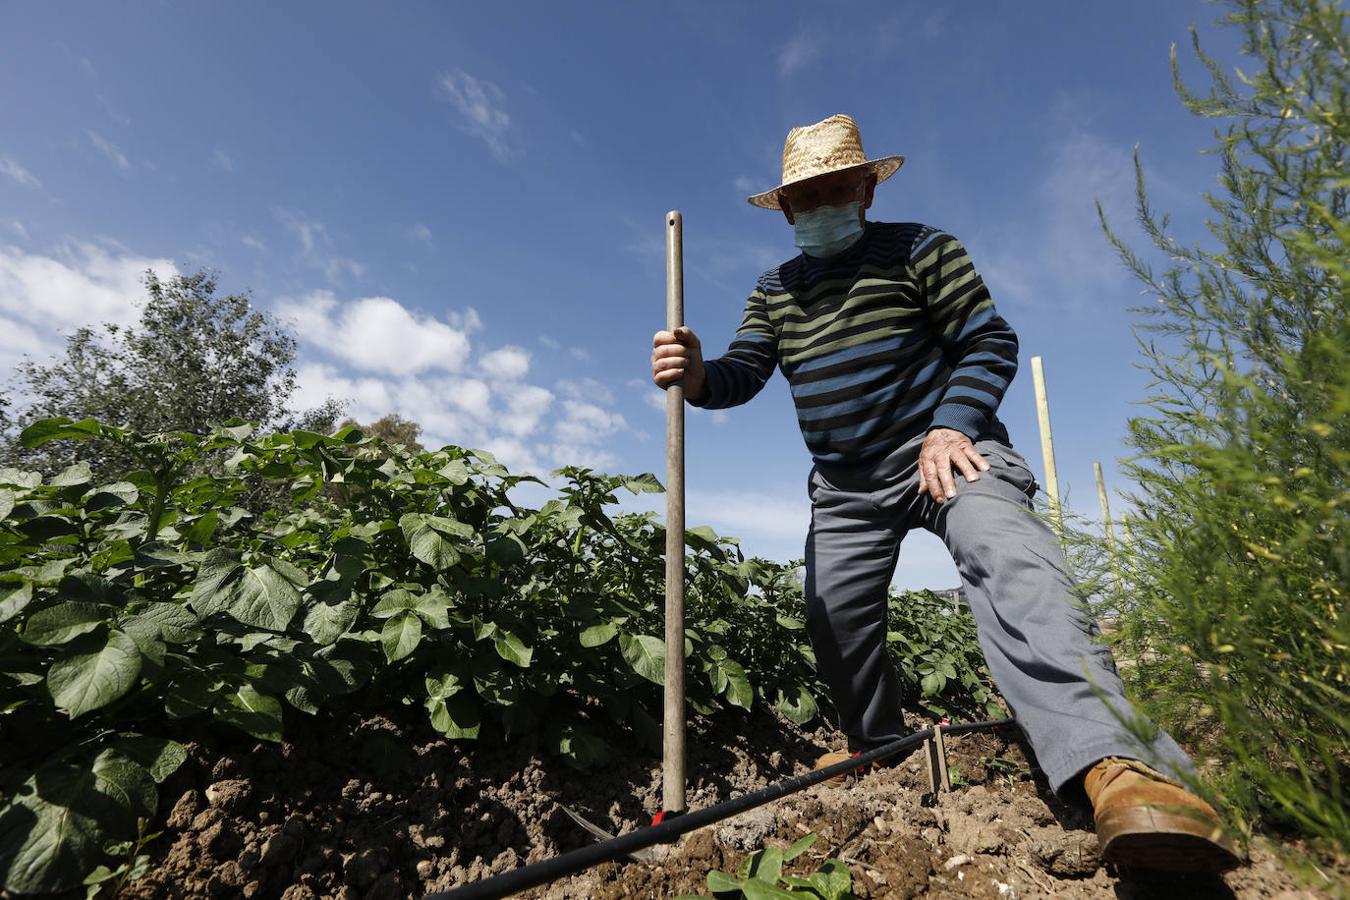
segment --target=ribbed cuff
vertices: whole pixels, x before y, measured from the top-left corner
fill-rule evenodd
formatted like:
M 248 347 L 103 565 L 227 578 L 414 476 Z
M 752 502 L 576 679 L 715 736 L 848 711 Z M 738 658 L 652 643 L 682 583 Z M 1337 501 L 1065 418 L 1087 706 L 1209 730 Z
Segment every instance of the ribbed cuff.
M 938 406 L 928 430 L 936 428 L 947 428 L 959 431 L 975 441 L 982 432 L 988 420 L 987 415 L 972 407 L 961 404 L 949 404 Z
M 700 408 L 706 408 L 716 400 L 718 393 L 717 386 L 721 378 L 717 373 L 717 366 L 715 362 L 704 361 L 705 379 L 705 392 L 703 397 L 697 401 L 690 399 L 686 396 L 686 401 L 689 405 Z

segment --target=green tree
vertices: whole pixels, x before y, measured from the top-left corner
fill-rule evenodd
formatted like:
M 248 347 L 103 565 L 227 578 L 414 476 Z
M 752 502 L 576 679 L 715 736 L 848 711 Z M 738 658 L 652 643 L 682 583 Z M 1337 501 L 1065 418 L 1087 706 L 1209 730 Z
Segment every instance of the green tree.
M 1188 746 L 1219 762 L 1215 793 L 1242 827 L 1260 819 L 1350 849 L 1350 807 L 1344 789 L 1350 766 L 1350 618 L 1346 614 L 1350 552 L 1346 507 L 1350 464 L 1350 332 L 1347 255 L 1347 55 L 1346 13 L 1332 0 L 1226 0 L 1232 9 L 1220 22 L 1242 27 L 1254 72 L 1236 71 L 1240 87 L 1202 50 L 1193 25 L 1191 42 L 1213 81 L 1207 97 L 1186 89 L 1170 53 L 1175 88 L 1190 112 L 1227 121 L 1216 133 L 1224 195 L 1204 194 L 1216 215 L 1207 224 L 1220 247 L 1183 246 L 1149 208 L 1136 146 L 1138 218 L 1155 245 L 1173 261 L 1160 277 L 1112 232 L 1097 204 L 1106 237 L 1156 298 L 1138 334 L 1152 385 L 1146 413 L 1129 422 L 1127 470 L 1136 485 L 1119 562 L 1121 581 L 1105 566 L 1098 583 L 1119 616 L 1116 652 L 1134 662 L 1127 676 L 1149 715 Z
M 368 426 L 362 425 L 350 418 L 343 421 L 339 427 L 355 426 L 364 433 L 376 436 L 386 442 L 404 445 L 410 452 L 417 453 L 421 452 L 426 448 L 418 441 L 423 429 L 416 421 L 407 419 L 396 413 L 389 413 Z
M 90 417 L 143 432 L 184 431 L 205 434 L 212 424 L 238 417 L 258 424 L 267 431 L 282 431 L 294 428 L 332 432 L 342 404 L 330 398 L 319 408 L 296 414 L 287 405 L 297 383 L 292 363 L 296 354 L 296 339 L 270 316 L 254 308 L 247 294 L 216 295 L 217 275 L 204 270 L 163 281 L 151 269 L 143 276 L 147 292 L 138 322 L 130 327 L 111 324 L 80 328 L 67 337 L 64 355 L 45 365 L 26 357 L 16 371 L 22 394 L 29 398 L 26 407 L 11 417 L 20 426 L 39 419 L 62 416 L 78 420 Z M 45 445 L 36 449 L 22 448 L 11 435 L 4 449 L 5 462 L 52 473 L 83 459 L 99 474 L 133 470 L 137 461 L 125 457 L 126 449 L 107 442 Z

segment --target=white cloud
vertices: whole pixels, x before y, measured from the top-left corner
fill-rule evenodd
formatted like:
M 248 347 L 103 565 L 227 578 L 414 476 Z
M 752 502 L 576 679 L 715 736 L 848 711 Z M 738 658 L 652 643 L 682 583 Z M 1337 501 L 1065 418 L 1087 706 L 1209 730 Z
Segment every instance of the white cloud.
M 530 356 L 526 349 L 509 345 L 482 355 L 479 361 L 480 368 L 489 376 L 505 380 L 517 380 L 525 377 L 529 370 Z
M 456 372 L 462 369 L 468 359 L 470 344 L 466 330 L 433 317 L 416 314 L 389 297 L 370 297 L 341 303 L 330 290 L 318 290 L 297 299 L 283 299 L 277 303 L 277 313 L 293 322 L 302 341 L 319 347 L 332 356 L 365 371 L 404 375 L 430 371 Z
M 541 335 L 538 339 L 540 343 L 544 345 L 548 349 L 556 351 L 561 349 L 561 343 L 552 337 L 545 335 Z
M 162 280 L 179 274 L 172 260 L 139 256 L 114 256 L 95 244 L 83 242 L 67 242 L 60 250 L 64 259 L 28 253 L 14 246 L 0 246 L 0 312 L 32 326 L 40 332 L 55 332 L 93 323 L 111 322 L 124 324 L 135 321 L 139 315 L 139 303 L 146 296 L 142 276 L 147 268 L 155 270 Z M 1 340 L 9 343 L 13 336 L 6 334 Z
M 520 437 L 531 434 L 551 405 L 554 398 L 553 393 L 544 388 L 532 385 L 512 385 L 506 388 L 507 413 L 498 415 L 496 424 L 509 434 Z
M 948 14 L 948 9 L 939 8 L 926 15 L 920 25 L 919 31 L 923 38 L 931 40 L 942 34 L 945 29 L 945 20 Z
M 212 161 L 215 166 L 227 173 L 231 173 L 235 171 L 235 163 L 231 156 L 222 150 L 218 149 L 213 154 Z
M 128 171 L 131 167 L 131 163 L 122 151 L 113 143 L 96 132 L 86 129 L 86 134 L 93 145 L 122 171 Z
M 505 162 L 515 155 L 506 138 L 511 122 L 509 114 L 502 108 L 506 96 L 499 87 L 490 81 L 476 78 L 459 69 L 440 77 L 438 84 L 441 91 L 461 115 L 460 129 L 483 140 L 499 162 Z
M 1110 142 L 1082 125 L 1092 117 L 1092 97 L 1066 94 L 1059 96 L 1050 118 L 1058 126 L 1048 131 L 1059 136 L 1045 146 L 1042 179 L 1032 194 L 1042 200 L 1016 227 L 985 227 L 987 251 L 971 252 L 975 265 L 989 286 L 996 303 L 1006 299 L 1034 308 L 1050 303 L 1082 309 L 1092 308 L 1103 292 L 1122 291 L 1132 280 L 1101 228 L 1094 201 L 1100 201 L 1112 230 L 1128 238 L 1135 219 L 1134 171 L 1130 148 Z M 1159 196 L 1184 197 L 1182 190 L 1156 175 L 1150 177 L 1150 197 L 1157 203 Z
M 114 257 L 95 244 L 77 242 L 64 245 L 60 253 L 64 258 L 27 253 L 15 246 L 0 246 L 0 373 L 6 376 L 25 354 L 39 360 L 59 352 L 65 335 L 82 326 L 107 322 L 127 324 L 137 320 L 145 293 L 142 277 L 147 267 L 166 280 L 179 273 L 171 260 L 130 255 Z
M 23 223 L 16 219 L 17 220 L 11 220 L 11 228 L 19 235 L 21 239 L 27 241 L 30 237 L 29 233 Z
M 306 362 L 297 366 L 298 388 L 292 403 L 303 409 L 320 404 L 329 396 L 350 401 L 346 414 L 366 425 L 393 411 L 422 425 L 422 444 L 433 449 L 449 444 L 488 450 L 513 472 L 544 473 L 544 467 L 554 464 L 551 439 L 545 448 L 534 447 L 527 439 L 535 433 L 553 398 L 548 390 L 533 385 L 511 384 L 496 391 L 479 379 L 449 375 L 420 375 L 394 376 L 370 374 L 350 375 L 327 363 Z
M 597 469 L 612 469 L 618 464 L 618 457 L 605 447 L 606 440 L 613 435 L 628 428 L 627 422 L 622 415 L 605 409 L 593 403 L 569 399 L 563 400 L 564 417 L 554 422 L 553 432 L 555 439 L 551 447 L 553 461 L 558 465 L 574 464 L 587 466 Z
M 559 392 L 573 399 L 609 405 L 614 403 L 614 393 L 605 385 L 592 377 L 585 377 L 580 379 L 562 379 L 556 384 Z
M 0 172 L 22 186 L 37 189 L 41 188 L 41 182 L 11 156 L 0 157 Z
M 429 227 L 423 224 L 418 223 L 411 226 L 408 230 L 408 236 L 414 240 L 424 244 L 429 248 L 433 246 L 432 232 Z
M 733 186 L 739 192 L 747 195 L 755 193 L 758 193 L 757 187 L 757 183 L 747 176 L 742 175 L 733 180 Z
M 820 48 L 818 42 L 812 37 L 804 33 L 800 33 L 792 38 L 781 48 L 778 59 L 780 76 L 786 77 L 806 66 L 820 55 Z
M 266 252 L 266 245 L 260 239 L 251 234 L 247 234 L 241 237 L 241 243 L 250 248 L 262 252 Z
M 273 214 L 298 240 L 301 248 L 298 258 L 301 262 L 323 271 L 328 280 L 335 283 L 345 274 L 358 278 L 363 276 L 365 269 L 364 265 L 335 253 L 333 243 L 324 224 L 293 211 L 277 207 Z

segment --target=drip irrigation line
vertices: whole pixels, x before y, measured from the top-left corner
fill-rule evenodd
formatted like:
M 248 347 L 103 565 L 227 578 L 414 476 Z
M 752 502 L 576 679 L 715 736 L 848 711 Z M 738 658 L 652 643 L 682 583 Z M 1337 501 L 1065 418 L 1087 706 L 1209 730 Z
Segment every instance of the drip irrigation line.
M 935 735 L 933 725 L 905 737 L 879 746 L 828 767 L 785 779 L 762 789 L 695 811 L 668 813 L 658 824 L 642 827 L 601 843 L 590 845 L 448 891 L 425 895 L 424 900 L 476 900 L 480 898 L 496 898 L 552 881 L 601 863 L 618 859 L 632 852 L 660 843 L 673 843 L 678 836 L 762 805 L 867 764 L 890 757 L 923 743 Z M 999 730 L 1017 723 L 1014 718 L 937 726 L 944 735 Z

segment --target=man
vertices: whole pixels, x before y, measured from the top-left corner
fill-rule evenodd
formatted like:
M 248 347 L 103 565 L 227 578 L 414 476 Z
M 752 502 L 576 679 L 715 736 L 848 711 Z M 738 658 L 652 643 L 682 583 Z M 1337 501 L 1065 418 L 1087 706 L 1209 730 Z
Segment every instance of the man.
M 1169 735 L 1158 730 L 1151 748 L 1171 775 L 1143 764 L 1133 740 L 1091 689 L 1095 682 L 1118 710 L 1130 709 L 1109 649 L 1088 639 L 1098 628 L 1074 597 L 1063 554 L 1052 531 L 1030 511 L 1037 483 L 995 412 L 1017 368 L 1018 338 L 999 313 L 963 245 L 952 234 L 922 224 L 866 221 L 876 185 L 898 171 L 905 157 L 865 158 L 856 122 L 843 114 L 788 132 L 780 186 L 748 198 L 753 205 L 782 211 L 803 253 L 763 274 L 746 302 L 743 320 L 725 356 L 705 362 L 698 337 L 687 327 L 653 336 L 652 380 L 663 388 L 682 379 L 688 403 L 711 410 L 744 404 L 758 393 L 777 366 L 789 381 L 803 436 L 815 462 L 806 484 L 813 511 L 805 551 L 807 631 L 853 755 L 906 735 L 898 683 L 886 651 L 886 603 L 901 541 L 911 528 L 925 528 L 943 539 L 959 570 L 988 666 L 1055 792 L 1069 804 L 1090 803 L 1104 858 L 1115 863 L 1188 871 L 1223 871 L 1242 861 L 1213 809 L 1176 780 L 1194 764 Z M 822 755 L 817 768 L 850 758 L 847 752 Z

